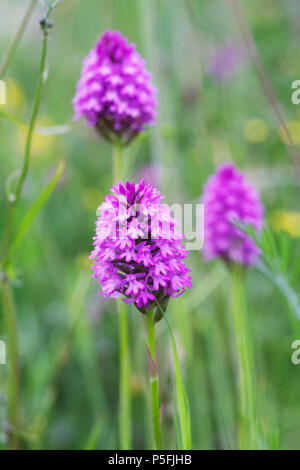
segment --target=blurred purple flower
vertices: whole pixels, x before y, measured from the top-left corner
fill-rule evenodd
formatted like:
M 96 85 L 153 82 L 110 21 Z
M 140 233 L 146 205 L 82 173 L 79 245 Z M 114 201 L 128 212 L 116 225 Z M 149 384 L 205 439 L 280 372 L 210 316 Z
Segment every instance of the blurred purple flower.
M 230 80 L 235 74 L 237 70 L 245 58 L 245 53 L 242 47 L 235 43 L 228 43 L 223 46 L 215 51 L 210 58 L 208 66 L 208 73 L 220 82 L 226 82 Z
M 122 295 L 126 303 L 133 303 L 143 313 L 152 307 L 156 307 L 155 298 L 160 302 L 161 306 L 165 308 L 170 297 L 176 297 L 192 286 L 188 267 L 181 261 L 187 256 L 188 252 L 181 244 L 183 235 L 175 229 L 176 221 L 172 218 L 170 209 L 166 204 L 162 204 L 162 196 L 160 192 L 142 180 L 140 183 L 119 183 L 111 189 L 112 194 L 106 197 L 99 209 L 100 215 L 96 222 L 96 235 L 94 239 L 94 249 L 90 257 L 96 261 L 92 268 L 94 272 L 93 277 L 98 279 L 102 289 L 101 294 L 106 297 L 118 297 Z M 157 320 L 161 317 L 156 311 Z
M 145 67 L 145 61 L 136 51 L 135 45 L 130 43 L 117 31 L 106 31 L 84 60 L 81 77 L 77 85 L 77 90 L 73 102 L 75 110 L 75 120 L 84 115 L 89 124 L 96 127 L 102 136 L 109 141 L 121 139 L 124 144 L 128 143 L 139 133 L 144 130 L 145 125 L 154 125 L 157 105 L 155 97 L 156 91 L 151 82 L 151 76 Z
M 149 164 L 139 169 L 136 175 L 136 179 L 139 181 L 143 179 L 144 179 L 147 184 L 150 183 L 155 187 L 160 186 L 161 180 L 161 172 L 160 168 L 158 164 L 152 163 L 154 164 Z
M 204 204 L 205 216 L 205 232 L 204 255 L 208 261 L 216 257 L 221 257 L 227 262 L 233 261 L 233 262 L 245 265 L 251 265 L 259 254 L 260 250 L 251 238 L 235 226 L 233 222 L 238 221 L 251 225 L 260 233 L 264 219 L 264 209 L 257 191 L 246 179 L 243 173 L 239 172 L 233 163 L 225 163 L 218 168 L 215 175 L 210 177 L 205 187 L 202 202 Z

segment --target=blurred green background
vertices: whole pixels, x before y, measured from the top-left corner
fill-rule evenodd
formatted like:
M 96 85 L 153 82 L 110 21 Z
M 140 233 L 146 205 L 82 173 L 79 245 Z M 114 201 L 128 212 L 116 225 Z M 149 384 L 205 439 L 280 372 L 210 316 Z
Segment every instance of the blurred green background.
M 30 170 L 16 219 L 30 206 L 53 173 L 60 159 L 66 157 L 66 169 L 58 187 L 25 238 L 18 252 L 12 275 L 17 303 L 21 364 L 21 395 L 24 446 L 30 448 L 118 448 L 118 339 L 116 306 L 113 301 L 102 302 L 96 281 L 91 280 L 89 253 L 91 249 L 96 209 L 111 186 L 111 148 L 81 121 L 74 125 L 72 102 L 83 59 L 105 29 L 118 29 L 134 43 L 146 59 L 159 93 L 159 114 L 157 126 L 138 139 L 127 152 L 125 170 L 128 178 L 136 181 L 141 174 L 150 174 L 169 202 L 196 203 L 206 180 L 220 162 L 231 160 L 244 170 L 260 191 L 268 220 L 275 230 L 286 230 L 295 255 L 299 252 L 300 220 L 298 182 L 288 156 L 282 132 L 278 129 L 242 40 L 230 3 L 216 0 L 63 0 L 53 14 L 54 26 L 50 36 L 46 83 L 38 120 L 39 127 L 63 126 L 61 135 L 35 135 Z M 195 288 L 177 301 L 170 301 L 168 316 L 176 336 L 191 408 L 194 449 L 234 448 L 236 440 L 236 358 L 233 338 L 228 274 L 220 262 L 203 263 L 201 252 L 193 251 L 189 258 Z M 300 448 L 300 407 L 299 398 L 300 368 L 291 363 L 291 341 L 300 338 L 300 328 L 294 324 L 285 302 L 273 286 L 253 269 L 247 275 L 247 303 L 254 345 L 260 416 L 266 438 L 265 448 Z M 241 2 L 275 92 L 286 113 L 289 129 L 298 147 L 300 143 L 300 108 L 291 103 L 291 83 L 300 77 L 300 4 L 295 0 L 263 0 Z M 39 25 L 42 7 L 38 4 L 6 75 L 7 99 L 5 109 L 28 123 L 38 72 L 41 44 Z M 132 376 L 134 447 L 140 449 L 151 446 L 147 398 L 148 383 L 144 326 L 140 313 L 129 308 Z M 4 229 L 10 175 L 21 166 L 26 132 L 24 128 L 0 117 L 0 236 Z M 175 447 L 172 399 L 169 388 L 173 377 L 169 337 L 165 324 L 160 322 L 158 332 L 162 398 L 164 405 L 165 448 Z M 8 46 L 28 3 L 24 0 L 2 0 L 0 7 L 0 58 Z M 6 409 L 6 367 L 0 366 L 0 413 L 4 424 Z M 0 447 L 5 448 L 4 425 L 0 429 Z M 1 316 L 0 338 L 6 339 Z

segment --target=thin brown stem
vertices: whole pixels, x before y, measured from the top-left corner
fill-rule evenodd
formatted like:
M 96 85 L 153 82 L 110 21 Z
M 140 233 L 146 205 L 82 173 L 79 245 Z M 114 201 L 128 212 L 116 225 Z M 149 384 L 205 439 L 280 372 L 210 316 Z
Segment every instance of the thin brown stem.
M 1 60 L 0 65 L 0 77 L 2 78 L 7 70 L 8 67 L 13 57 L 23 35 L 29 21 L 34 10 L 37 0 L 31 0 L 26 11 L 17 31 L 10 45 Z
M 283 111 L 278 101 L 270 81 L 269 80 L 263 63 L 256 46 L 254 38 L 248 25 L 242 8 L 237 0 L 230 0 L 237 22 L 250 56 L 256 69 L 259 80 L 263 91 L 270 106 L 279 127 L 285 135 L 286 146 L 299 179 L 300 179 L 300 156 L 293 139 L 287 126 Z

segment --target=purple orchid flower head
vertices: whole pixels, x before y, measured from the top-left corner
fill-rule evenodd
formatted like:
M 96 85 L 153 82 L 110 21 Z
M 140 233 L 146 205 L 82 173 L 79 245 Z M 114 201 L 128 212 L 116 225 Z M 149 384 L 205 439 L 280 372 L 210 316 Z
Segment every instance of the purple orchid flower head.
M 237 169 L 233 163 L 224 163 L 219 167 L 214 175 L 210 177 L 204 189 L 202 201 L 204 205 L 205 217 L 204 230 L 205 228 L 204 257 L 208 260 L 219 257 L 230 264 L 232 262 L 246 266 L 254 264 L 255 259 L 260 255 L 260 250 L 252 238 L 237 227 L 234 222 L 240 222 L 253 226 L 259 235 L 262 228 L 264 220 L 264 209 L 257 191 L 247 180 L 244 174 Z
M 241 45 L 236 42 L 231 41 L 216 49 L 212 55 L 209 60 L 208 67 L 208 73 L 220 83 L 226 83 L 232 79 L 236 73 L 241 64 L 245 61 L 245 52 Z
M 81 77 L 77 85 L 77 90 L 73 102 L 75 113 L 74 120 L 84 116 L 90 126 L 94 126 L 105 139 L 112 142 L 116 140 L 120 141 L 126 146 L 134 137 L 144 130 L 146 125 L 153 125 L 155 121 L 157 104 L 155 96 L 157 91 L 152 84 L 150 73 L 145 69 L 145 61 L 138 53 L 134 44 L 130 44 L 118 31 L 108 31 L 102 35 L 96 45 L 84 60 Z
M 142 313 L 146 313 L 149 309 L 157 307 L 156 300 L 160 303 L 161 307 L 165 310 L 170 297 L 176 297 L 182 294 L 186 289 L 192 287 L 190 270 L 183 262 L 188 253 L 182 244 L 183 235 L 175 228 L 177 221 L 172 217 L 170 209 L 166 204 L 162 204 L 162 195 L 158 190 L 141 180 L 137 185 L 127 181 L 124 185 L 121 181 L 111 189 L 111 193 L 99 207 L 99 214 L 96 224 L 96 234 L 94 238 L 94 249 L 90 257 L 96 261 L 92 267 L 94 272 L 93 277 L 98 279 L 101 286 L 101 294 L 107 297 L 123 297 L 124 302 L 135 305 Z M 157 322 L 161 317 L 160 312 L 156 309 L 155 315 Z

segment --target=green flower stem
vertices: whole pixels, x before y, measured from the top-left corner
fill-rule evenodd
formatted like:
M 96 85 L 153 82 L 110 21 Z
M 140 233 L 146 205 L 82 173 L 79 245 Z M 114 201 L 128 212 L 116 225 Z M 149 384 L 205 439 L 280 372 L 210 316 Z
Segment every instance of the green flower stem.
M 151 387 L 152 409 L 152 418 L 154 437 L 155 446 L 155 450 L 162 450 L 162 441 L 160 421 L 159 400 L 159 384 L 158 365 L 156 357 L 155 334 L 155 325 L 152 311 L 148 312 L 146 315 L 146 323 L 148 336 L 148 340 L 147 344 L 148 348 L 148 354 L 152 357 L 149 357 L 149 363 L 150 379 Z
M 155 299 L 157 306 L 161 313 L 161 314 L 165 321 L 168 328 L 171 340 L 173 356 L 175 377 L 176 388 L 176 392 L 178 411 L 181 436 L 181 442 L 183 450 L 192 450 L 192 442 L 191 423 L 190 410 L 188 397 L 186 393 L 183 381 L 177 349 L 175 340 L 170 324 L 166 315 L 157 299 Z
M 257 449 L 256 422 L 255 385 L 253 369 L 253 356 L 246 313 L 245 282 L 243 268 L 235 265 L 232 270 L 232 304 L 234 325 L 239 366 L 239 394 L 240 398 L 239 413 L 239 446 L 241 450 L 250 449 Z
M 43 38 L 41 59 L 40 66 L 40 71 L 34 101 L 32 113 L 30 121 L 29 126 L 25 149 L 25 153 L 22 170 L 18 183 L 15 194 L 15 204 L 17 203 L 20 197 L 22 190 L 23 185 L 28 172 L 33 134 L 40 105 L 42 89 L 43 87 L 44 76 L 46 61 L 47 52 L 48 36 L 47 30 L 44 30 L 44 34 Z
M 2 270 L 1 274 L 2 294 L 2 300 L 3 308 L 6 320 L 6 327 L 8 340 L 9 358 L 10 363 L 9 374 L 8 407 L 8 414 L 9 422 L 12 427 L 12 432 L 9 436 L 9 443 L 11 448 L 18 448 L 18 443 L 17 436 L 13 429 L 18 430 L 19 420 L 19 359 L 17 335 L 17 318 L 13 293 L 7 278 L 5 270 L 5 261 L 10 248 L 15 208 L 20 198 L 24 182 L 28 171 L 32 138 L 40 104 L 43 81 L 43 77 L 45 69 L 47 48 L 47 29 L 43 29 L 43 43 L 41 56 L 39 78 L 34 100 L 33 108 L 27 135 L 23 165 L 15 193 L 10 197 L 8 215 L 7 221 L 4 234 L 1 257 Z
M 41 56 L 39 77 L 34 100 L 33 108 L 28 130 L 25 148 L 25 151 L 22 169 L 17 185 L 15 193 L 11 195 L 9 203 L 9 209 L 7 222 L 5 230 L 2 251 L 1 262 L 5 259 L 8 249 L 10 245 L 12 228 L 13 227 L 14 213 L 15 208 L 20 198 L 24 182 L 28 172 L 30 157 L 32 139 L 36 121 L 40 105 L 43 82 L 43 78 L 45 69 L 47 50 L 47 46 L 48 36 L 46 28 L 44 31 L 42 51 Z
M 132 447 L 132 435 L 131 412 L 131 383 L 130 379 L 131 375 L 130 358 L 129 341 L 128 312 L 126 306 L 122 300 L 118 298 L 119 328 L 119 359 L 120 369 L 119 402 L 119 425 L 120 447 L 121 450 L 130 450 Z M 122 159 L 123 151 L 122 145 L 119 142 L 114 145 L 113 160 L 113 183 L 115 184 L 122 179 L 122 169 L 123 163 Z
M 17 31 L 9 47 L 3 57 L 0 63 L 0 78 L 4 78 L 3 77 L 13 57 L 21 39 L 29 21 L 34 10 L 37 0 L 31 0 L 24 15 Z
M 113 183 L 115 184 L 119 182 L 122 178 L 122 171 L 123 163 L 122 159 L 123 155 L 123 148 L 121 143 L 117 142 L 114 146 L 113 159 Z
M 18 449 L 18 440 L 15 431 L 19 426 L 19 353 L 17 331 L 17 319 L 14 299 L 12 290 L 8 280 L 4 274 L 1 281 L 2 289 L 2 302 L 7 336 L 8 346 L 9 369 L 8 394 L 8 418 L 11 429 L 9 432 L 9 447 L 12 449 Z
M 128 322 L 126 306 L 122 300 L 118 300 L 119 314 L 119 334 L 120 356 L 120 401 L 119 422 L 120 438 L 121 450 L 130 450 L 132 447 L 131 422 L 131 400 L 130 377 L 130 364 L 129 343 Z

